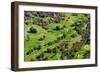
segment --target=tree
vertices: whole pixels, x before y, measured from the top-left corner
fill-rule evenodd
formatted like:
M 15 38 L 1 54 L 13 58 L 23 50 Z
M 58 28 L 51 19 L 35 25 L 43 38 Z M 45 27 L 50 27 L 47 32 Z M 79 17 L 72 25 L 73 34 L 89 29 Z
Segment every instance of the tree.
M 33 27 L 30 28 L 30 33 L 37 33 L 37 30 Z
M 56 30 L 61 30 L 61 27 L 59 26 L 57 26 L 53 29 Z

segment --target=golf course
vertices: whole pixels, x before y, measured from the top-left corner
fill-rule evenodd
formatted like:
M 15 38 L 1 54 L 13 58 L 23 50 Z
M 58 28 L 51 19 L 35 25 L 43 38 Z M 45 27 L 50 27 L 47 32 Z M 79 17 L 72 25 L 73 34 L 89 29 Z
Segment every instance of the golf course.
M 76 13 L 58 12 L 52 12 L 34 11 L 24 11 L 24 60 L 25 62 L 34 61 L 43 61 L 60 60 L 67 60 L 82 59 L 86 59 L 90 58 L 90 14 L 80 13 Z

